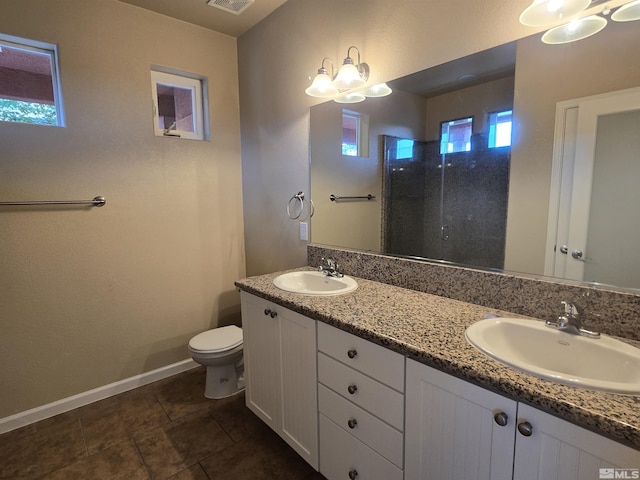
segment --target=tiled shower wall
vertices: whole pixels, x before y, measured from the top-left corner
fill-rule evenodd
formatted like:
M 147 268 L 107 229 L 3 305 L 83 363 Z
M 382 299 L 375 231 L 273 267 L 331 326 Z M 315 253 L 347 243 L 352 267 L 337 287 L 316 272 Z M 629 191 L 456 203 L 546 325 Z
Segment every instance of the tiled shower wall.
M 560 302 L 564 300 L 574 302 L 582 313 L 585 328 L 604 333 L 640 341 L 640 295 L 613 291 L 545 278 L 479 270 L 474 269 L 336 248 L 313 245 L 307 247 L 308 266 L 319 267 L 322 257 L 335 259 L 345 274 L 440 296 L 546 320 L 555 318 L 563 312 Z

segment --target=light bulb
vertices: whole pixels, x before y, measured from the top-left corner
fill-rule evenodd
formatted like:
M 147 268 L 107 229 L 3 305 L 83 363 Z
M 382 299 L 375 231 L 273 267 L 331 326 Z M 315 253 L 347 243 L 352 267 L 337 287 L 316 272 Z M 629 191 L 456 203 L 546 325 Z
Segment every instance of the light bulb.
M 333 86 L 332 81 L 329 75 L 327 73 L 325 68 L 320 68 L 312 83 L 305 91 L 306 94 L 310 96 L 324 98 L 333 96 L 338 94 L 338 90 Z
M 551 24 L 560 20 L 567 19 L 587 8 L 592 0 L 533 0 L 532 4 L 523 11 L 519 19 L 522 24 L 528 26 L 542 26 Z
M 343 66 L 340 69 L 333 83 L 334 87 L 340 90 L 346 90 L 360 87 L 365 84 L 365 80 L 363 80 L 357 67 L 352 62 L 351 58 L 347 57 L 344 62 Z
M 366 90 L 359 92 L 366 97 L 381 97 L 386 96 L 392 93 L 392 89 L 385 83 L 381 83 L 372 86 Z
M 334 99 L 335 102 L 348 104 L 349 103 L 358 103 L 364 101 L 366 97 L 359 92 L 350 92 L 352 93 L 347 93 L 338 97 Z
M 607 24 L 607 20 L 602 17 L 595 15 L 574 20 L 566 24 L 551 29 L 542 36 L 542 42 L 549 44 L 561 44 L 581 40 L 601 31 Z

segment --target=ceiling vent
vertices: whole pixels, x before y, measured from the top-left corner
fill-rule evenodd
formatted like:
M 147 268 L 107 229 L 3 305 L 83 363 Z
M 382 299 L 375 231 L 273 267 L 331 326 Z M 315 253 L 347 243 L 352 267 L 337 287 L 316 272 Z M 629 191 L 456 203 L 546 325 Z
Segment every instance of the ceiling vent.
M 238 15 L 255 2 L 255 0 L 208 0 L 207 4 L 233 14 Z

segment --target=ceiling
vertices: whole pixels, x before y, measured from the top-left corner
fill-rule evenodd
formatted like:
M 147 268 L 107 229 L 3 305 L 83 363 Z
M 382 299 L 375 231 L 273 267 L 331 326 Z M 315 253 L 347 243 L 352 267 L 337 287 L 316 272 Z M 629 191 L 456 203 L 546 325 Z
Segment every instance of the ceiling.
M 207 0 L 119 0 L 119 1 L 133 5 L 209 29 L 235 37 L 243 34 L 288 0 L 257 0 L 237 15 L 207 4 Z M 225 0 L 221 3 L 233 4 L 235 0 Z

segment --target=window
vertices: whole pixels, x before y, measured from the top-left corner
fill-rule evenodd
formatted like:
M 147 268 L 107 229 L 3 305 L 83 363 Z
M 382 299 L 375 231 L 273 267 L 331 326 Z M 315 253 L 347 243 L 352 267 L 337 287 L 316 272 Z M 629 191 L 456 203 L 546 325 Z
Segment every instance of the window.
M 342 154 L 346 156 L 361 157 L 368 157 L 369 139 L 369 119 L 368 115 L 343 109 L 342 114 Z
M 178 74 L 152 70 L 151 74 L 154 111 L 154 131 L 156 136 L 164 136 L 200 140 L 205 140 L 205 122 L 203 102 L 204 79 L 186 74 Z
M 441 137 L 440 154 L 442 154 L 471 151 L 471 137 L 473 129 L 473 117 L 469 117 L 461 119 L 448 121 L 441 123 Z
M 507 111 L 494 112 L 489 114 L 489 132 L 488 147 L 493 148 L 511 146 L 512 122 L 512 110 L 505 110 Z
M 410 139 L 398 139 L 396 146 L 396 159 L 400 160 L 409 159 L 413 159 L 413 154 L 414 140 Z
M 58 74 L 57 49 L 55 45 L 16 37 L 0 35 L 0 121 L 59 126 L 64 126 L 63 112 L 60 85 Z

